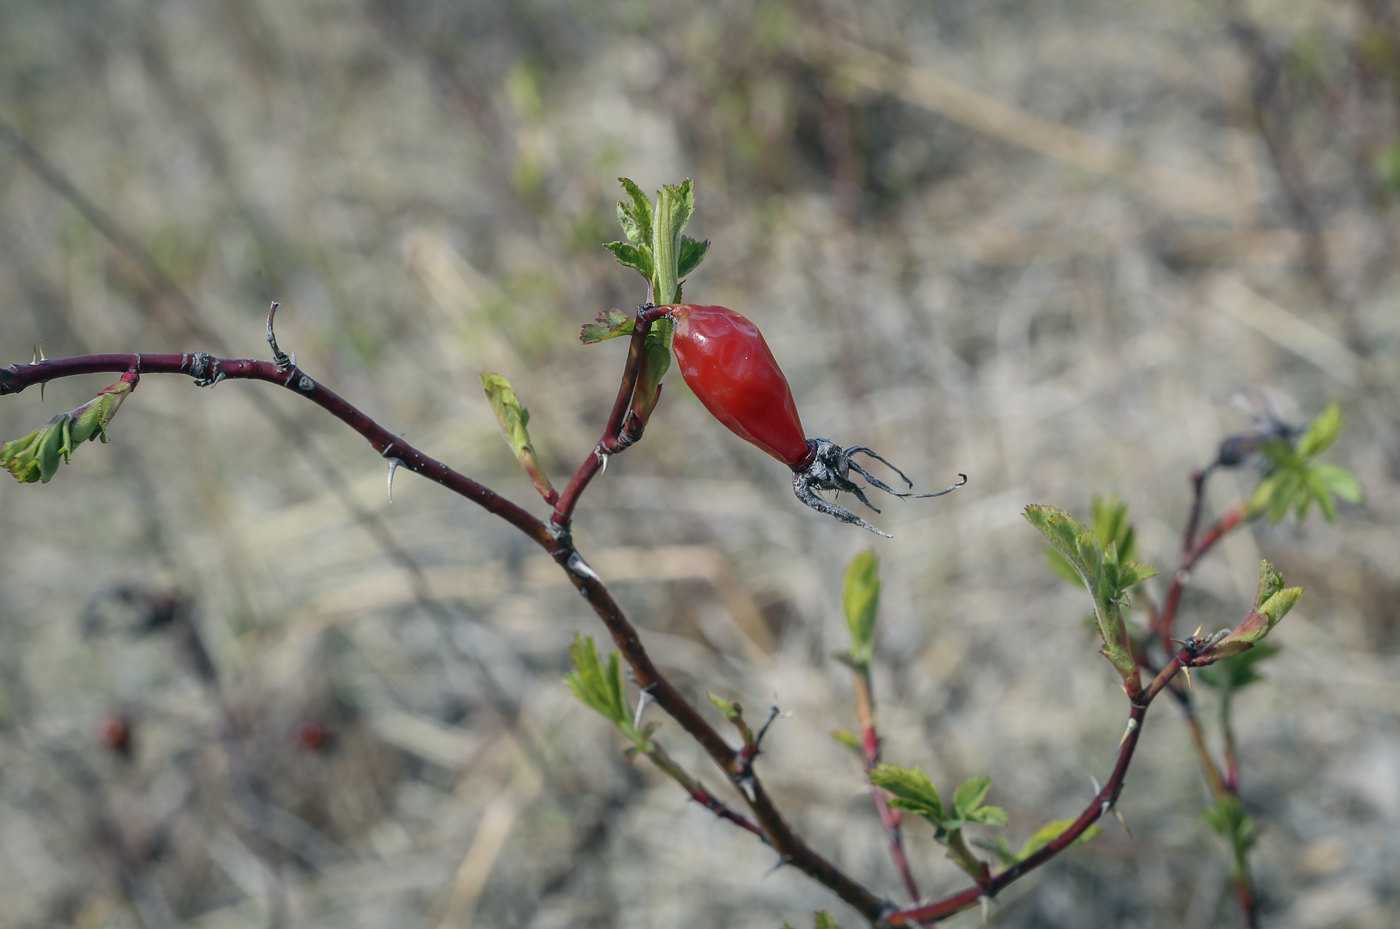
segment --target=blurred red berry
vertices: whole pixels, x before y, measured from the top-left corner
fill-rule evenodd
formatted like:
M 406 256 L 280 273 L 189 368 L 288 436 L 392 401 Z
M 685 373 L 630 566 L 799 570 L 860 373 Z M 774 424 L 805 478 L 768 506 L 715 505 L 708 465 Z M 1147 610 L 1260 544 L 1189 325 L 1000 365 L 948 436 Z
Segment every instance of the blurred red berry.
M 303 751 L 311 753 L 321 753 L 328 748 L 332 739 L 332 732 L 320 718 L 309 718 L 304 720 L 299 724 L 296 735 L 297 745 Z
M 99 724 L 97 731 L 98 737 L 102 744 L 109 750 L 119 755 L 126 756 L 130 755 L 132 744 L 132 723 L 128 716 L 122 713 L 111 713 L 104 717 Z

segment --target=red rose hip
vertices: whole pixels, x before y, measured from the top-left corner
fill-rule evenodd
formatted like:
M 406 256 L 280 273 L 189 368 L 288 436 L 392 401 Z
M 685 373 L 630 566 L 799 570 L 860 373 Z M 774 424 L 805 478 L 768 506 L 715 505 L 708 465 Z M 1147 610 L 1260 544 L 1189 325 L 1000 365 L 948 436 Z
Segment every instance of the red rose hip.
M 684 304 L 672 307 L 670 315 L 675 323 L 672 345 L 682 376 L 707 409 L 731 431 L 798 471 L 810 462 L 813 453 L 806 440 L 790 387 L 758 328 L 749 319 L 725 307 Z
M 732 432 L 791 467 L 795 493 L 806 505 L 841 520 L 887 536 L 851 511 L 825 499 L 817 491 L 849 492 L 875 512 L 860 486 L 849 480 L 853 470 L 874 487 L 904 499 L 939 496 L 967 482 L 964 474 L 958 483 L 937 493 L 919 494 L 897 492 L 870 474 L 851 457 L 860 452 L 884 463 L 912 488 L 909 478 L 872 450 L 860 446 L 843 449 L 824 438 L 806 438 L 788 382 L 758 328 L 744 316 L 723 306 L 677 305 L 641 308 L 650 320 L 666 316 L 674 322 L 672 345 L 683 378 L 706 408 Z

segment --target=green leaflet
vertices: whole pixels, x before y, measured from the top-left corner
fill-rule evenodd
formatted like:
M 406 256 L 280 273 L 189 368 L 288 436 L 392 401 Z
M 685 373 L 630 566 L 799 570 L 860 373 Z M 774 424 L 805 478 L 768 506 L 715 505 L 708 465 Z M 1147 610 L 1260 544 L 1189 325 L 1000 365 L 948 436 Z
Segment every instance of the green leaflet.
M 868 775 L 871 783 L 884 789 L 894 795 L 889 801 L 889 806 L 915 813 L 928 821 L 937 829 L 943 829 L 944 813 L 942 804 L 936 788 L 925 774 L 918 768 L 908 769 L 882 762 Z
M 581 328 L 580 341 L 587 345 L 612 338 L 631 335 L 635 325 L 635 318 L 616 309 L 612 309 L 598 313 L 593 323 L 586 324 Z
M 531 442 L 527 427 L 529 419 L 528 411 L 521 405 L 508 380 L 499 374 L 484 372 L 481 376 L 481 383 L 508 444 L 541 495 L 548 501 L 556 495 L 539 462 Z
M 1041 827 L 1028 839 L 1012 862 L 1023 860 L 1046 846 L 1074 824 L 1074 820 L 1065 819 L 1051 822 Z M 1070 847 L 1088 842 L 1102 833 L 1102 828 L 1096 825 L 1091 826 L 1072 843 Z

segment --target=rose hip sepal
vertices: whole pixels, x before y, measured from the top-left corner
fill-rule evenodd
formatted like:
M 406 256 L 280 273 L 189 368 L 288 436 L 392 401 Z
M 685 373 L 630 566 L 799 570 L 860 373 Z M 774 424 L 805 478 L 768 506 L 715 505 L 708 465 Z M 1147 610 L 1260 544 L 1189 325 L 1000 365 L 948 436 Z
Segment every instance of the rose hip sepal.
M 912 489 L 912 482 L 891 464 L 869 448 L 857 446 L 844 450 L 825 438 L 806 438 L 789 385 L 759 329 L 743 315 L 724 307 L 680 304 L 644 309 L 648 313 L 671 318 L 675 325 L 672 348 L 683 377 L 704 406 L 731 431 L 789 466 L 794 473 L 793 488 L 799 499 L 813 509 L 887 537 L 884 533 L 849 510 L 823 498 L 818 491 L 849 492 L 875 512 L 880 512 L 848 476 L 853 469 L 873 487 L 902 498 L 920 498 L 944 495 L 967 481 L 964 474 L 957 483 L 937 493 L 918 494 L 898 492 L 871 475 L 851 457 L 860 452 L 889 466 Z

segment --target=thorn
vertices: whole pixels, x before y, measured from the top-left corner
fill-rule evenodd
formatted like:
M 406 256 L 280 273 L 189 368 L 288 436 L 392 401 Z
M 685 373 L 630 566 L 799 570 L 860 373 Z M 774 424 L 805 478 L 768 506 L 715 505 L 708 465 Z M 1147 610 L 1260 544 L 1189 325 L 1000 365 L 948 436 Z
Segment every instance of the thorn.
M 1182 670 L 1188 685 L 1188 692 L 1194 693 L 1192 679 L 1189 667 L 1183 666 Z
M 1090 778 L 1094 793 L 1096 796 L 1102 792 L 1102 787 L 1095 777 L 1091 775 Z
M 982 921 L 984 929 L 989 926 L 989 919 L 991 898 L 985 895 L 979 897 L 979 902 L 981 907 Z
M 39 360 L 38 350 L 37 346 L 32 346 L 32 357 L 31 364 L 37 364 Z
M 1193 637 L 1199 636 L 1203 628 L 1203 623 L 1198 626 L 1197 630 L 1193 633 Z
M 42 341 L 40 341 L 37 349 L 39 361 L 45 361 L 47 360 L 45 355 Z
M 1117 747 L 1115 754 L 1120 750 L 1127 739 L 1138 727 L 1138 721 L 1134 718 L 1130 718 L 1126 730 Z
M 776 863 L 772 866 L 762 875 L 761 879 L 765 879 L 785 866 L 788 862 L 780 857 Z
M 288 357 L 280 348 L 277 343 L 274 332 L 274 320 L 276 312 L 280 305 L 277 301 L 272 301 L 269 310 L 266 327 L 266 338 L 272 350 L 274 362 L 278 370 L 284 372 L 294 367 L 295 363 L 294 359 Z
M 41 404 L 43 401 L 45 392 L 46 382 L 40 382 L 41 392 Z
M 388 474 L 387 478 L 388 492 L 388 498 L 390 503 L 392 503 L 392 489 L 394 473 L 397 468 L 403 464 L 402 460 L 396 457 L 388 459 Z
M 576 551 L 570 554 L 565 565 L 569 570 L 578 575 L 601 583 L 602 579 L 586 562 Z
M 601 473 L 605 475 L 606 473 L 608 462 L 611 456 L 609 453 L 599 451 L 598 456 L 601 463 Z
M 1120 811 L 1115 806 L 1113 811 L 1122 828 L 1124 829 L 1130 840 L 1135 841 L 1133 834 Z
M 650 686 L 640 689 L 640 695 L 633 722 L 634 728 L 640 729 L 642 716 L 644 711 L 648 704 L 653 699 L 650 692 Z

